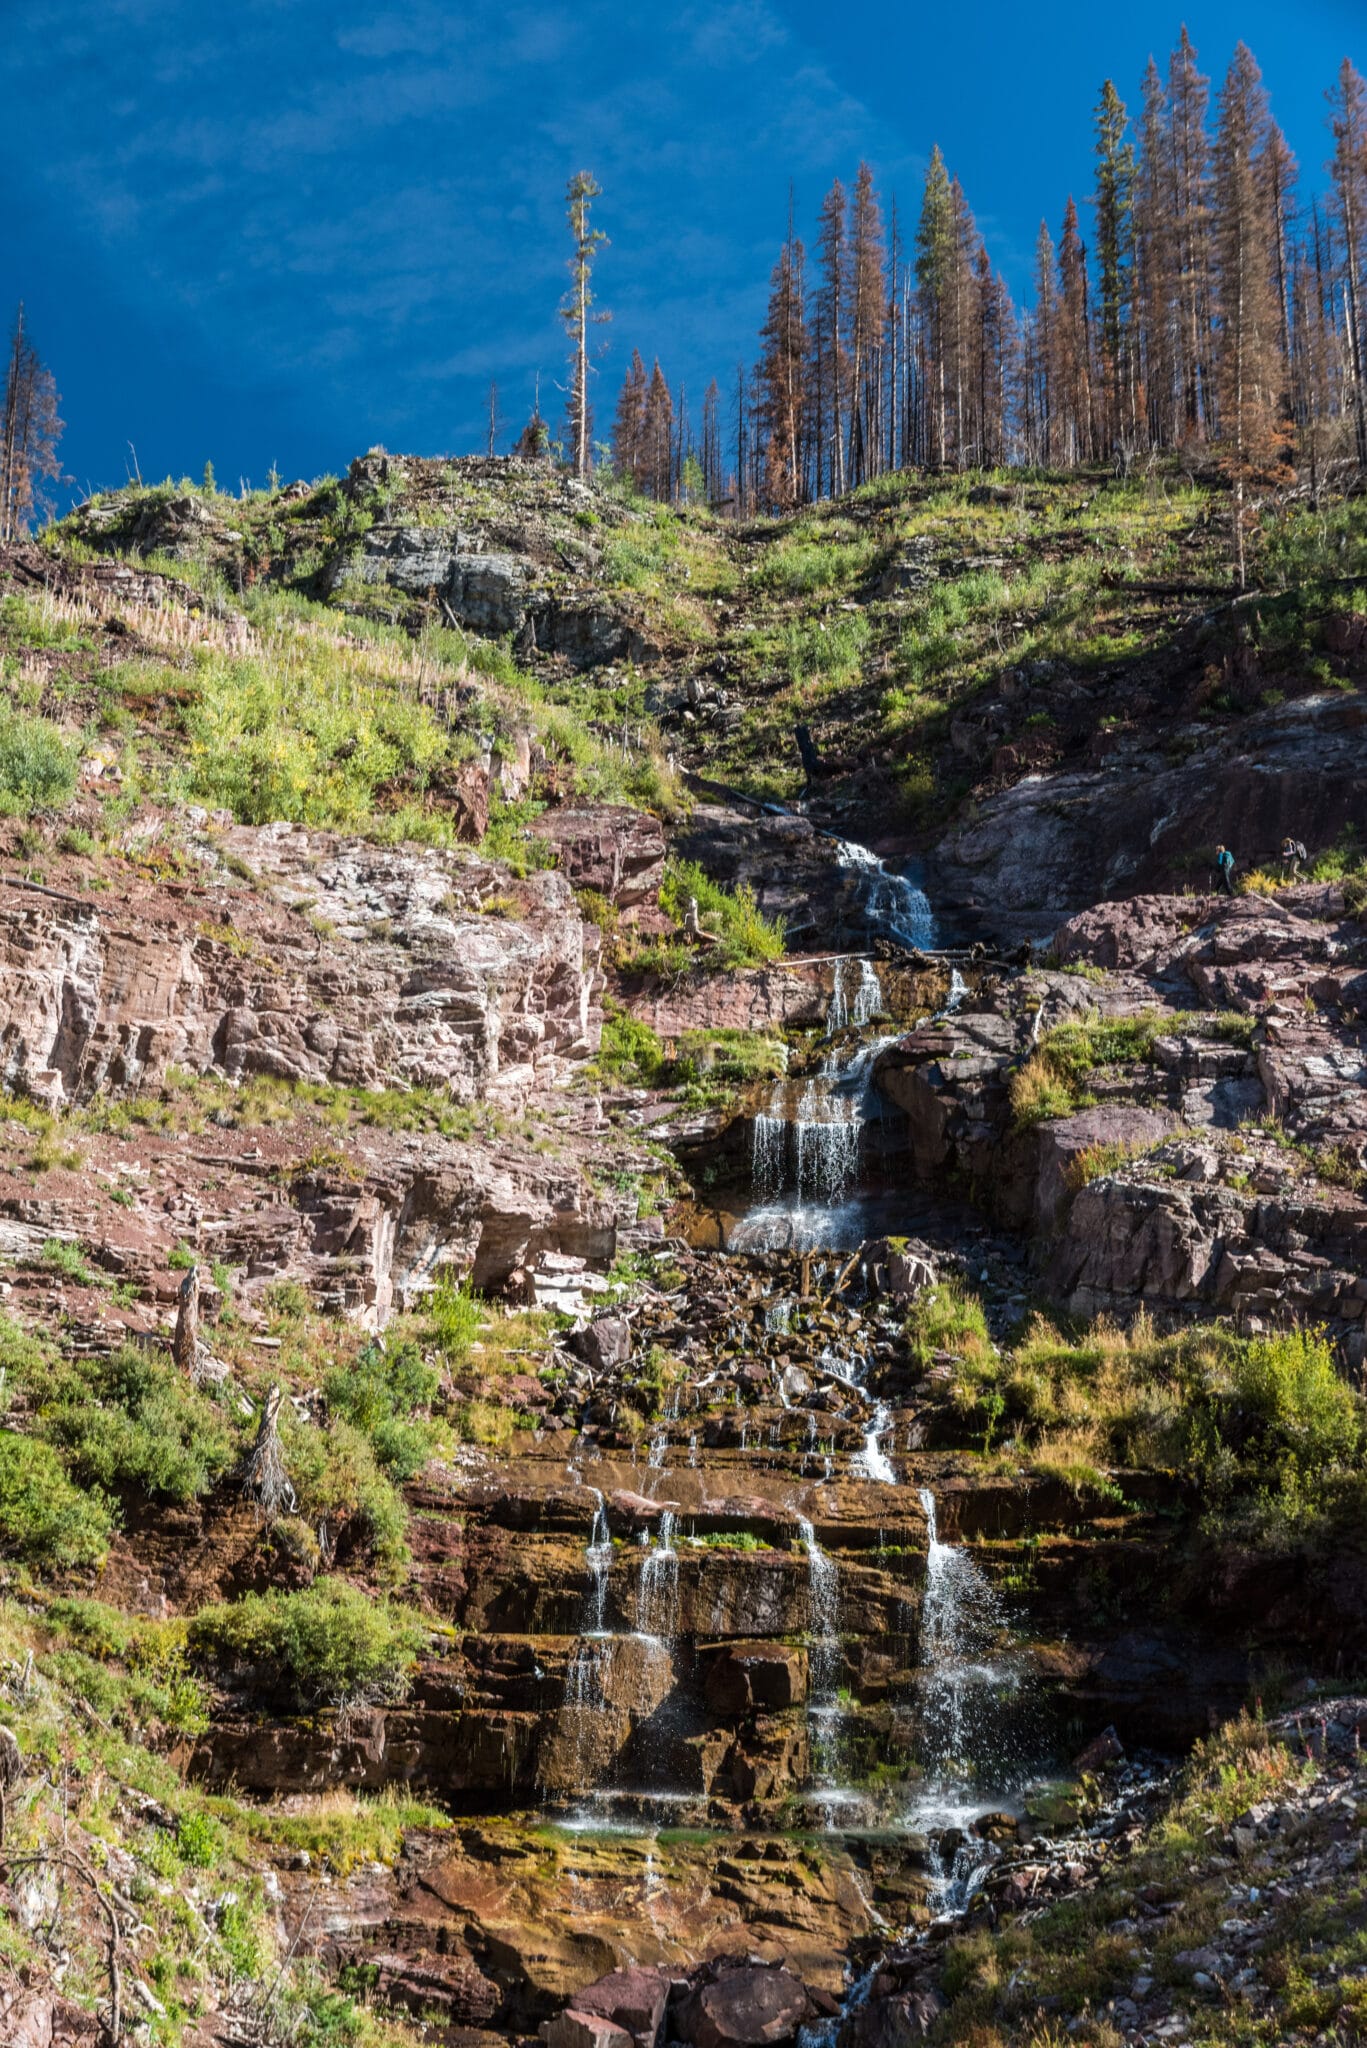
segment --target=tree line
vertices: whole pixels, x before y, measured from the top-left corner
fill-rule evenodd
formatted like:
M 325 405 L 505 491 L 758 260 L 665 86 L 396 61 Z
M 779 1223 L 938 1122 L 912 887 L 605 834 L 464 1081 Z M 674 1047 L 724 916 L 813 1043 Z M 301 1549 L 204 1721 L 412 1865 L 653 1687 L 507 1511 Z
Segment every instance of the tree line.
M 1128 466 L 1155 454 L 1208 452 L 1230 478 L 1241 516 L 1247 492 L 1273 487 L 1301 466 L 1315 485 L 1335 460 L 1367 467 L 1367 84 L 1346 58 L 1328 95 L 1329 179 L 1325 195 L 1298 196 L 1298 171 L 1252 54 L 1241 42 L 1214 97 L 1185 28 L 1164 74 L 1151 59 L 1133 115 L 1108 79 L 1093 111 L 1095 167 L 1089 247 L 1077 201 L 1069 195 L 1056 234 L 1040 223 L 1031 306 L 1019 309 L 990 258 L 959 180 L 933 148 L 916 220 L 908 233 L 894 200 L 885 212 L 867 163 L 848 189 L 838 180 L 823 199 L 811 255 L 790 222 L 774 268 L 756 357 L 729 381 L 726 433 L 720 384 L 708 385 L 695 432 L 685 391 L 633 352 L 613 415 L 610 462 L 642 492 L 668 501 L 702 495 L 739 513 L 789 510 L 899 469 Z M 576 468 L 585 473 L 591 444 L 583 294 L 566 311 L 577 344 L 569 406 Z M 579 220 L 576 264 L 591 260 Z

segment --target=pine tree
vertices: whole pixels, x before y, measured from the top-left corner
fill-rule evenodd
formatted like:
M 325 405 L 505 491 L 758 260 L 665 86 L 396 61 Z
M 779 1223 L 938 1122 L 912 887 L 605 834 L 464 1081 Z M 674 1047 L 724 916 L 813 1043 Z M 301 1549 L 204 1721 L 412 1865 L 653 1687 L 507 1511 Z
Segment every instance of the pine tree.
M 794 238 L 790 224 L 789 237 L 772 272 L 768 310 L 761 334 L 761 354 L 755 370 L 758 396 L 756 422 L 763 439 L 762 453 L 764 496 L 778 510 L 790 510 L 803 496 L 804 466 L 803 461 L 808 343 L 805 313 L 804 252 L 802 243 Z
M 720 394 L 718 383 L 715 378 L 710 382 L 704 395 L 702 421 L 701 464 L 708 503 L 714 506 L 720 502 L 724 494 L 724 480 L 721 445 Z
M 1034 421 L 1035 425 L 1035 457 L 1047 466 L 1058 460 L 1054 370 L 1057 333 L 1056 251 L 1046 223 L 1041 221 L 1036 244 L 1035 286 L 1035 307 L 1032 331 Z
M 630 482 L 639 490 L 644 488 L 644 448 L 647 381 L 643 360 L 638 349 L 633 349 L 631 361 L 620 391 L 614 420 L 612 441 L 614 469 L 619 478 Z
M 849 259 L 846 191 L 838 178 L 822 202 L 818 230 L 819 275 L 813 324 L 817 360 L 818 412 L 816 423 L 819 494 L 823 469 L 829 480 L 830 494 L 844 492 L 846 480 L 845 445 L 849 367 L 845 346 Z
M 1367 85 L 1348 58 L 1344 58 L 1329 104 L 1334 149 L 1330 164 L 1335 213 L 1342 247 L 1341 274 L 1346 330 L 1347 401 L 1352 410 L 1358 465 L 1367 468 L 1367 337 L 1363 335 L 1364 279 L 1367 275 Z
M 1275 288 L 1275 239 L 1267 161 L 1271 122 L 1258 68 L 1246 46 L 1239 42 L 1219 97 L 1219 121 L 1213 161 L 1215 282 L 1218 313 L 1216 375 L 1224 464 L 1232 484 L 1235 575 L 1240 590 L 1246 585 L 1245 502 L 1247 487 L 1272 480 L 1282 466 L 1285 436 L 1282 402 L 1285 380 Z
M 917 252 L 916 272 L 923 316 L 929 408 L 929 460 L 938 466 L 946 462 L 951 434 L 948 410 L 958 258 L 955 200 L 947 169 L 937 143 L 933 148 L 924 189 L 922 209 L 916 240 Z
M 880 352 L 885 321 L 884 276 L 885 249 L 881 214 L 870 167 L 862 161 L 858 167 L 853 204 L 849 259 L 847 351 L 850 365 L 850 403 L 848 481 L 857 486 L 876 467 L 878 442 L 877 422 L 880 387 Z
M 673 494 L 673 432 L 674 406 L 668 384 L 656 358 L 645 396 L 641 453 L 642 487 L 657 500 L 668 502 Z
M 1093 460 L 1092 378 L 1085 246 L 1081 239 L 1076 203 L 1069 195 L 1058 251 L 1059 286 L 1054 357 L 1056 408 L 1062 432 L 1065 460 L 1074 465 Z
M 1095 115 L 1097 170 L 1096 211 L 1096 255 L 1099 284 L 1098 318 L 1106 402 L 1106 433 L 1113 446 L 1134 433 L 1134 379 L 1130 344 L 1133 301 L 1135 155 L 1133 145 L 1126 138 L 1129 116 L 1111 80 L 1105 80 Z
M 40 486 L 60 479 L 61 472 L 56 450 L 64 425 L 58 415 L 59 398 L 52 375 L 43 365 L 29 337 L 22 302 L 17 311 L 5 379 L 3 411 L 0 415 L 0 541 L 11 542 L 35 514 L 50 509 Z
M 1182 433 L 1193 438 L 1213 434 L 1215 427 L 1209 360 L 1211 283 L 1210 272 L 1209 144 L 1206 125 L 1210 81 L 1197 69 L 1197 55 L 1184 25 L 1169 71 L 1172 195 L 1177 265 L 1177 294 Z
M 567 403 L 567 423 L 572 465 L 576 476 L 586 478 L 590 472 L 592 456 L 592 410 L 589 389 L 591 366 L 588 342 L 590 325 L 611 319 L 608 312 L 592 312 L 591 274 L 597 250 L 607 242 L 606 234 L 590 226 L 591 204 L 602 193 L 591 173 L 581 170 L 570 179 L 567 188 L 567 216 L 575 249 L 568 263 L 571 274 L 571 289 L 559 309 L 572 345 L 570 382 Z
M 1176 439 L 1178 373 L 1177 369 L 1176 264 L 1172 196 L 1171 141 L 1167 99 L 1155 61 L 1151 57 L 1144 76 L 1140 150 L 1137 164 L 1134 207 L 1138 369 L 1149 446 L 1158 448 L 1172 445 Z

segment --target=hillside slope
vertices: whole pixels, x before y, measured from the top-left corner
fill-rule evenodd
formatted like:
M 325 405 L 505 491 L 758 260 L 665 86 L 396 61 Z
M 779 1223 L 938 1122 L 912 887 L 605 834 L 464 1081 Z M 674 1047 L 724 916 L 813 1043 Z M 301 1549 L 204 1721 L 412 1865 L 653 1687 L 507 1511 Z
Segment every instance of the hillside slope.
M 917 2041 L 1315 2040 L 1357 2012 L 1353 1681 L 1366 1657 L 1367 951 L 1363 753 L 1367 540 L 1363 501 L 1270 514 L 1247 598 L 1225 589 L 1222 500 L 1191 477 L 897 479 L 787 522 L 736 528 L 509 461 L 431 462 L 371 452 L 342 479 L 234 499 L 177 486 L 110 494 L 0 560 L 0 1898 L 0 2019 L 17 2042 L 472 2044 L 543 2036 L 551 2048 L 786 2048 L 818 2025 L 842 2048 Z M 1345 1693 L 1315 1733 L 1236 1717 L 1320 1698 Z M 1238 900 L 1213 893 L 1215 840 L 1240 854 Z M 1270 873 L 1285 830 L 1309 844 L 1308 875 Z

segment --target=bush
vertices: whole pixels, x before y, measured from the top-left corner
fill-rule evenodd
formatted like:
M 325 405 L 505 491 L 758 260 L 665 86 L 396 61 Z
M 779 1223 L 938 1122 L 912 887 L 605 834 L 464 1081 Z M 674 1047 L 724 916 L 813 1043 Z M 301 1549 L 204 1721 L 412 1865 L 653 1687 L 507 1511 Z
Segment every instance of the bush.
M 784 956 L 784 920 L 769 921 L 759 909 L 753 890 L 744 885 L 734 893 L 712 880 L 698 863 L 670 861 L 660 893 L 661 908 L 681 924 L 691 898 L 696 898 L 703 927 L 716 935 L 720 943 L 703 951 L 698 964 L 715 967 L 734 968 L 761 964 Z
M 100 1565 L 106 1556 L 114 1525 L 113 1507 L 99 1491 L 84 1492 L 70 1481 L 53 1449 L 45 1443 L 0 1430 L 0 1546 L 29 1563 L 60 1570 Z
M 436 1435 L 430 1421 L 414 1419 L 414 1410 L 430 1405 L 438 1383 L 438 1373 L 424 1362 L 415 1345 L 407 1344 L 389 1350 L 373 1342 L 351 1363 L 335 1367 L 325 1378 L 323 1389 L 331 1412 L 352 1424 L 369 1438 L 379 1464 L 399 1484 L 415 1475 L 427 1461 Z
M 428 1310 L 432 1341 L 453 1365 L 463 1363 L 478 1335 L 483 1319 L 482 1307 L 468 1285 L 456 1283 L 448 1270 L 439 1279 L 430 1298 Z
M 107 1358 L 51 1360 L 35 1389 L 41 1433 L 62 1451 L 70 1468 L 81 1479 L 110 1488 L 127 1486 L 168 1501 L 182 1502 L 207 1494 L 237 1458 L 237 1439 L 217 1405 L 183 1378 L 164 1355 L 127 1346 Z
M 38 807 L 55 807 L 65 803 L 74 792 L 77 770 L 77 752 L 54 724 L 4 707 L 0 711 L 0 815 L 23 815 Z
M 250 1595 L 201 1610 L 189 1625 L 189 1642 L 193 1653 L 215 1662 L 267 1667 L 295 1705 L 305 1709 L 397 1701 L 407 1695 L 416 1658 L 427 1637 L 428 1626 L 416 1611 L 372 1596 L 342 1581 L 325 1578 L 299 1593 Z
M 286 1468 L 296 1492 L 299 1515 L 315 1528 L 324 1523 L 334 1538 L 354 1518 L 366 1531 L 375 1559 L 392 1577 L 409 1561 L 406 1543 L 407 1511 L 391 1480 L 381 1468 L 375 1447 L 362 1431 L 337 1415 L 323 1429 L 300 1421 L 290 1409 L 281 1414 L 281 1436 Z
M 669 1064 L 660 1038 L 647 1022 L 622 1013 L 605 1016 L 597 1064 L 604 1074 L 632 1085 L 655 1086 L 661 1081 Z

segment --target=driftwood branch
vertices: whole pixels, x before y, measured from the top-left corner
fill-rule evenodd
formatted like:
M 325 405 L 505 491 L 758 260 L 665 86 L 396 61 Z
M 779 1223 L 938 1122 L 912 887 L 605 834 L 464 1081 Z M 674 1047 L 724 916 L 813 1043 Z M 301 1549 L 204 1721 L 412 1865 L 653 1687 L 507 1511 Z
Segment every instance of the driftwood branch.
M 74 1851 L 68 1848 L 17 1853 L 0 1858 L 0 1867 L 8 1872 L 20 1869 L 56 1867 L 74 1872 L 88 1887 L 106 1923 L 106 1965 L 110 1986 L 110 2007 L 105 2026 L 107 2039 L 112 2048 L 118 2048 L 123 2030 L 122 1938 L 116 1905 L 101 1889 L 97 1875 L 88 1862 Z

